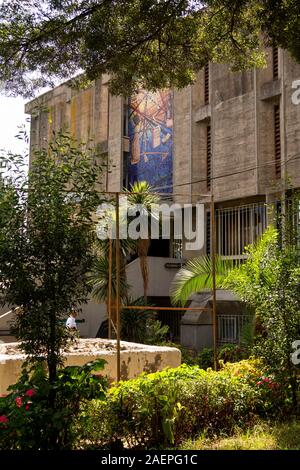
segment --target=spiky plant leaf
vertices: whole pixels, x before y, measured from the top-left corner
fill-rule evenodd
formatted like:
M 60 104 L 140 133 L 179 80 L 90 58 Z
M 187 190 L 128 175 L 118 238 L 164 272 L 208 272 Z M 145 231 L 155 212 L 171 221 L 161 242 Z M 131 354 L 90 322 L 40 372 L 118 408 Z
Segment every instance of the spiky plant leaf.
M 210 289 L 213 287 L 212 270 L 212 265 L 211 256 L 204 256 L 188 260 L 185 266 L 179 270 L 175 276 L 170 289 L 170 295 L 172 303 L 175 304 L 185 305 L 191 295 L 205 289 Z M 223 259 L 217 255 L 215 264 L 216 268 L 216 287 L 221 288 L 224 280 L 230 270 L 232 269 L 233 265 L 232 261 Z

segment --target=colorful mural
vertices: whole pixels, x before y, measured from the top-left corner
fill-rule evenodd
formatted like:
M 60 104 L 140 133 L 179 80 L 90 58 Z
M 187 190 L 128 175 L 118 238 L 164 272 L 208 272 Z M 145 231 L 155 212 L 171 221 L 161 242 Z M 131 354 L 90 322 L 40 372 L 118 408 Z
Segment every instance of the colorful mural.
M 130 158 L 128 171 L 129 183 L 132 184 L 136 181 L 146 181 L 160 192 L 172 192 L 173 148 L 173 93 L 169 90 L 164 90 L 156 92 L 149 92 L 142 90 L 129 101 L 129 127 L 130 149 Z

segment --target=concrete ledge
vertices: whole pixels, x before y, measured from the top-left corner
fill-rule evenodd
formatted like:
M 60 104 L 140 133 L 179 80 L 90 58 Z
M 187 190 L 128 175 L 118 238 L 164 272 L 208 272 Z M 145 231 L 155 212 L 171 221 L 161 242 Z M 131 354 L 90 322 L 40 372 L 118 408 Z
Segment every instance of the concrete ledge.
M 149 373 L 159 371 L 167 367 L 178 367 L 181 363 L 181 352 L 175 348 L 144 345 L 135 343 L 121 342 L 121 379 L 124 380 L 134 378 L 145 372 Z M 81 339 L 79 342 L 79 351 L 74 350 L 64 353 L 66 366 L 73 365 L 81 366 L 89 362 L 100 358 L 105 359 L 107 363 L 103 373 L 108 376 L 111 381 L 115 381 L 117 368 L 116 357 L 116 341 L 112 340 L 94 339 Z M 11 352 L 17 348 L 18 343 L 8 343 L 0 345 L 0 395 L 6 393 L 9 386 L 17 381 L 20 375 L 23 362 L 26 356 L 18 352 Z M 84 352 L 84 345 L 93 343 L 93 350 Z
M 266 101 L 271 100 L 280 96 L 281 92 L 281 79 L 277 79 L 279 80 L 273 80 L 264 84 L 261 88 L 260 91 L 260 99 L 264 101 Z
M 196 111 L 195 116 L 195 122 L 201 122 L 209 120 L 211 117 L 211 105 L 206 105 L 201 107 Z

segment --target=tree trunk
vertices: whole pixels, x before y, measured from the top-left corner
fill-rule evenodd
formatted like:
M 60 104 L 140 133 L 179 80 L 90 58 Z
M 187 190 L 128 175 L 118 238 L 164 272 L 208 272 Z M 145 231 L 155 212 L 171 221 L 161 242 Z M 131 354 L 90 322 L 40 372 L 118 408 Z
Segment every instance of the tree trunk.
M 49 406 L 55 413 L 56 405 L 56 394 L 55 383 L 57 379 L 58 358 L 56 348 L 56 322 L 57 324 L 56 312 L 50 311 L 50 325 L 49 348 L 47 362 L 49 377 L 49 393 L 48 400 Z M 59 447 L 58 438 L 58 433 L 54 426 L 53 426 L 51 422 L 51 429 L 49 435 L 49 443 L 51 449 L 55 449 Z
M 147 301 L 148 288 L 149 280 L 149 270 L 147 256 L 148 256 L 148 252 L 150 245 L 150 240 L 148 239 L 139 239 L 137 242 L 137 252 L 139 257 L 140 263 L 141 272 L 143 280 L 144 295 L 145 303 L 146 305 Z

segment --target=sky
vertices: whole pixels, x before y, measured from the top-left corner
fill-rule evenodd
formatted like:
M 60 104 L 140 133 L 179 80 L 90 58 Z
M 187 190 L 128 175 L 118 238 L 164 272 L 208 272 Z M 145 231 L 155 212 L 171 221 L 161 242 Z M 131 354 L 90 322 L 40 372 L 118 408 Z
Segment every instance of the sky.
M 24 111 L 24 107 L 26 100 L 20 97 L 15 98 L 7 97 L 0 93 L 0 149 L 10 150 L 14 153 L 25 152 L 27 151 L 27 145 L 23 142 L 15 138 L 15 135 L 18 134 L 18 126 L 26 125 L 26 118 L 28 118 Z M 29 131 L 29 125 L 27 122 L 27 128 Z

